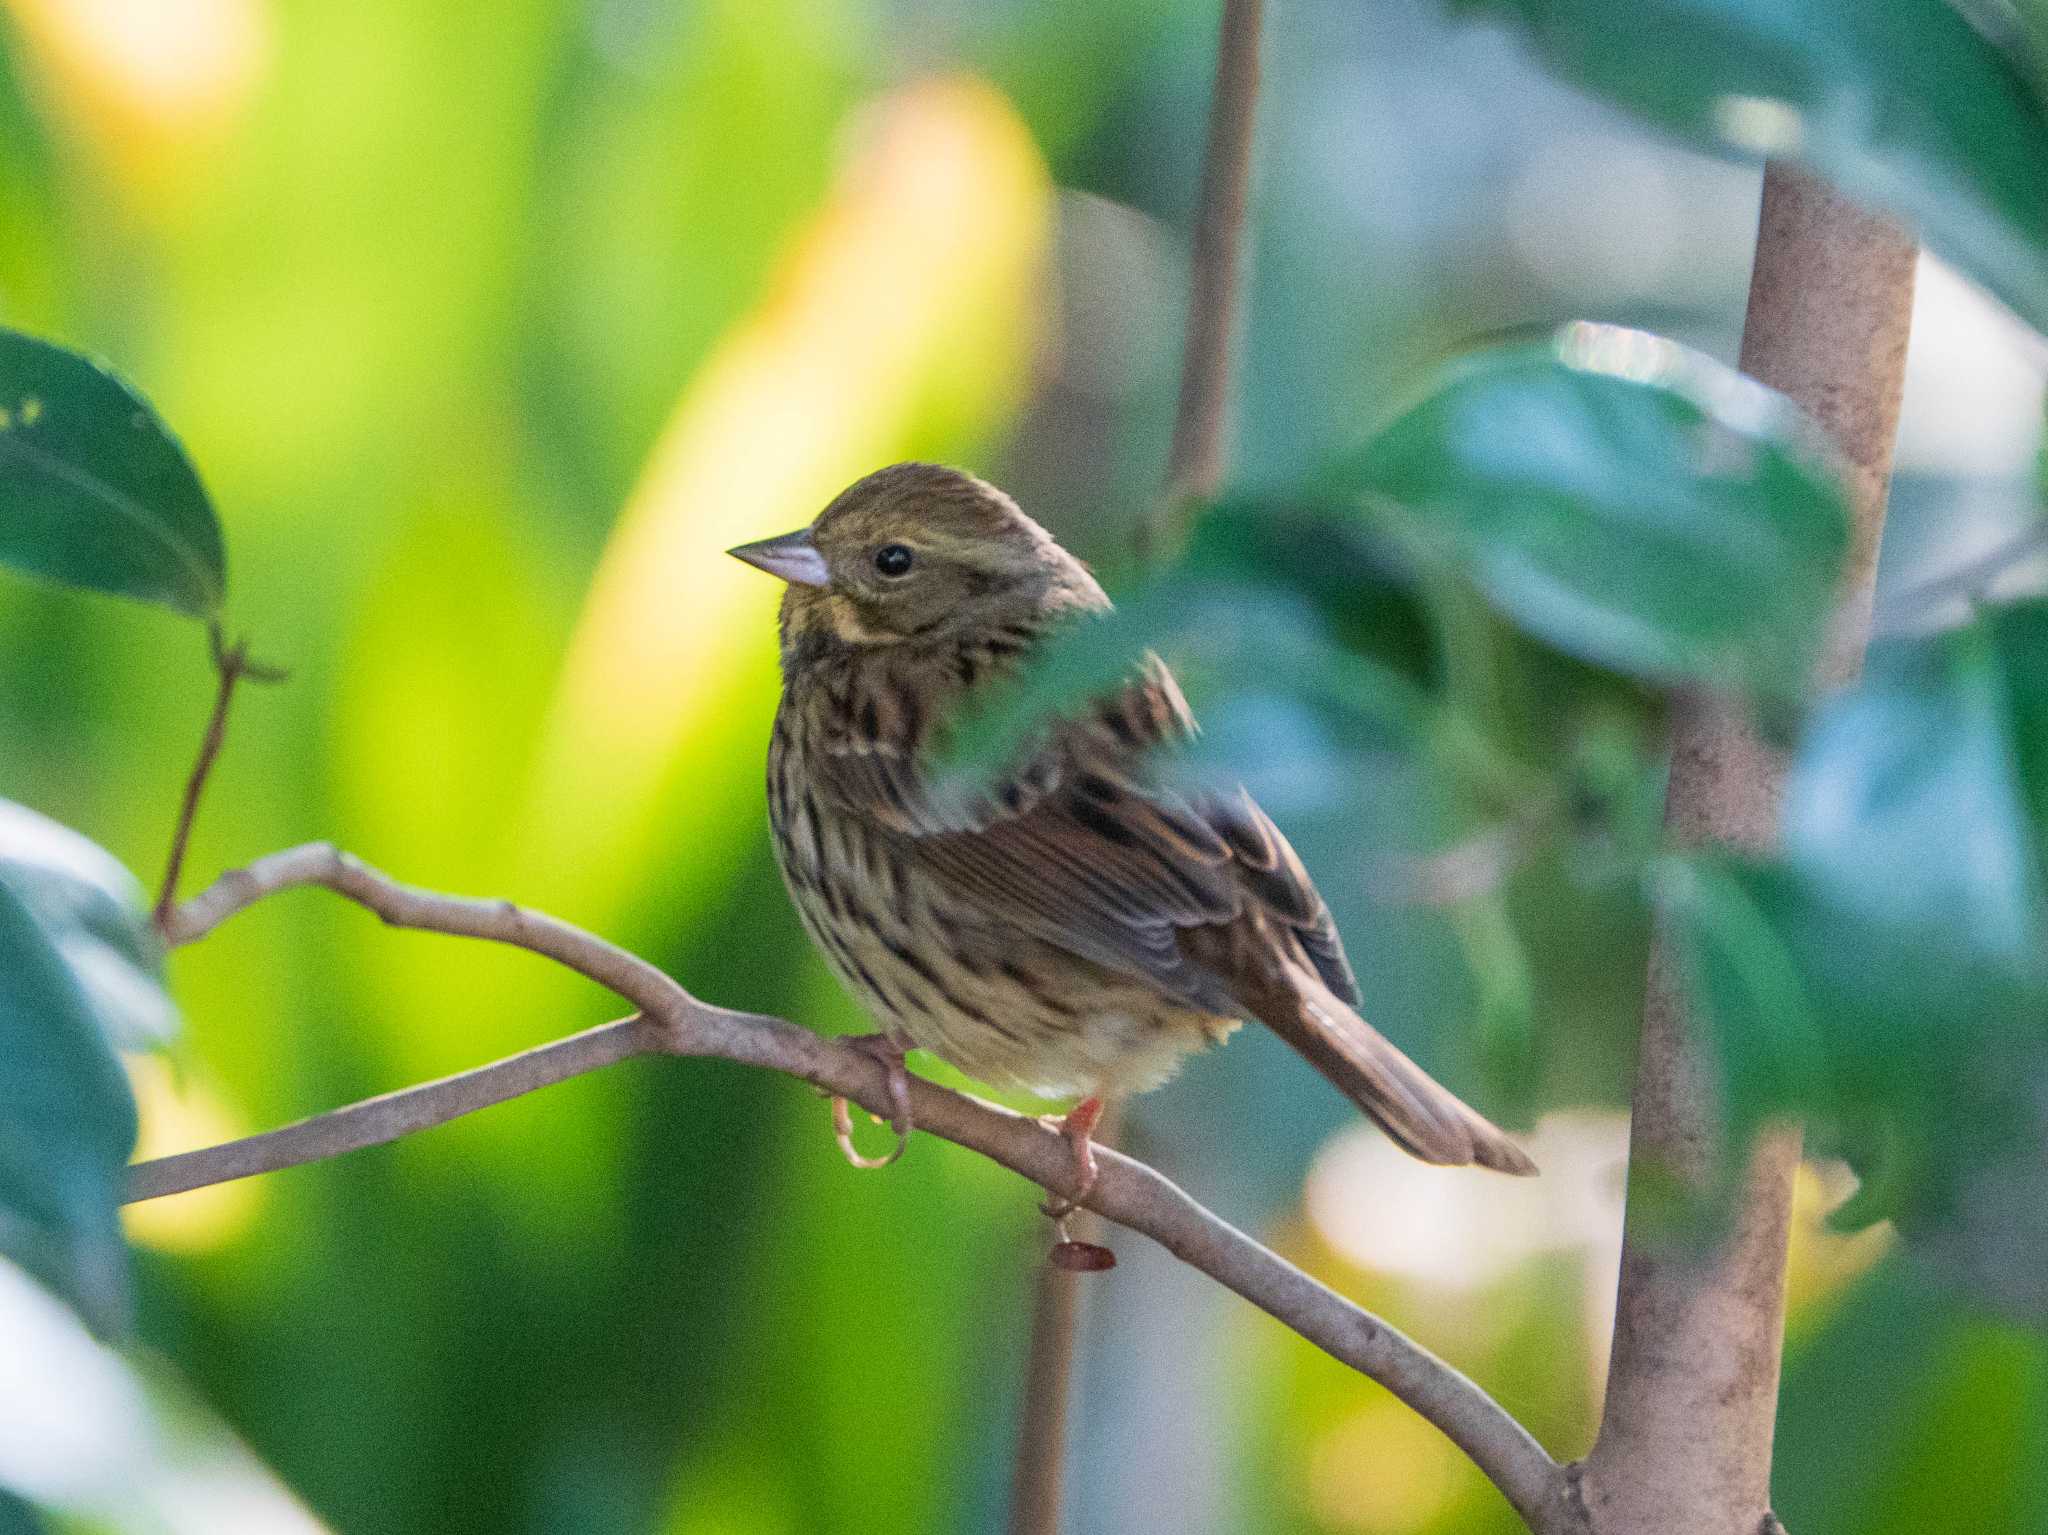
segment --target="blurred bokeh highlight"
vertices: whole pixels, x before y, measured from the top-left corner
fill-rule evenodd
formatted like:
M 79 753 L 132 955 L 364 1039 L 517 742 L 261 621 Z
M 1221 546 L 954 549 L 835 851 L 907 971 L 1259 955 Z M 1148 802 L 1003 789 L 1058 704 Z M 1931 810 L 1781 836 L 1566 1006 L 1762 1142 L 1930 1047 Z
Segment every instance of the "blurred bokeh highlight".
M 518 898 L 633 944 L 705 997 L 845 1032 L 861 1024 L 806 945 L 769 863 L 760 768 L 775 695 L 771 583 L 722 556 L 726 545 L 794 527 L 867 468 L 909 456 L 960 462 L 1003 482 L 1077 551 L 1113 566 L 1163 466 L 1215 15 L 1157 0 L 538 0 L 489 6 L 394 0 L 7 0 L 0 77 L 0 321 L 111 358 L 183 434 L 229 529 L 232 625 L 293 679 L 244 697 L 194 845 L 197 878 L 292 842 L 328 837 L 411 882 Z M 126 1504 L 66 1482 L 53 1495 L 85 1529 L 707 1535 L 1000 1528 L 1041 1225 L 1032 1188 L 956 1148 L 925 1140 L 885 1175 L 845 1167 L 809 1092 L 736 1066 L 639 1062 L 344 1161 L 135 1208 L 149 1367 L 126 1365 L 0 1286 L 0 1371 L 34 1347 L 96 1393 L 70 1442 L 132 1484 Z M 1448 23 L 1432 0 L 1300 0 L 1271 16 L 1235 458 L 1245 485 L 1292 484 L 1387 417 L 1425 366 L 1479 337 L 1584 316 L 1648 326 L 1733 358 L 1754 231 L 1758 172 L 1677 150 L 1542 75 L 1507 34 Z M 1405 1161 L 1275 1043 L 1246 1036 L 1132 1109 L 1127 1142 L 1203 1199 L 1475 1374 L 1562 1456 L 1591 1439 L 1618 1246 L 1624 1125 L 1610 1108 L 1551 1114 L 1533 1133 L 1547 1177 L 1524 1185 Z M 1068 1527 L 1079 1535 L 1509 1531 L 1513 1515 L 1454 1450 L 1382 1393 L 1131 1236 L 1088 1311 Z M 244 1133 L 541 1042 L 617 1009 L 531 958 L 382 928 L 311 893 L 263 905 L 172 963 L 187 1038 L 138 1074 L 147 1155 Z M 210 696 L 204 644 L 164 615 L 0 581 L 0 791 L 88 832 L 153 879 Z M 1884 581 L 1907 584 L 2010 537 L 2036 496 L 2045 363 L 2036 343 L 1960 278 L 1925 264 Z M 1382 903 L 1388 862 L 1412 851 L 1415 785 L 1389 784 L 1367 824 L 1294 827 L 1344 926 L 1374 1019 L 1459 1083 L 1474 1081 L 1470 1026 L 1489 982 L 1441 915 Z M 1779 1480 L 1798 1532 L 1968 1529 L 1949 1490 L 1983 1484 L 1961 1424 L 2048 1388 L 1998 1324 L 1966 1321 L 1910 1435 L 1880 1465 L 1788 1457 Z M 1828 1235 L 1840 1170 L 1817 1166 L 1801 1190 L 1787 1440 L 1822 1445 L 1838 1312 L 1886 1304 L 1885 1234 Z M 1627 1028 L 1642 969 L 1519 891 L 1537 1007 Z M 43 1426 L 0 1421 L 0 1456 Z M 179 1513 L 203 1462 L 214 1501 Z

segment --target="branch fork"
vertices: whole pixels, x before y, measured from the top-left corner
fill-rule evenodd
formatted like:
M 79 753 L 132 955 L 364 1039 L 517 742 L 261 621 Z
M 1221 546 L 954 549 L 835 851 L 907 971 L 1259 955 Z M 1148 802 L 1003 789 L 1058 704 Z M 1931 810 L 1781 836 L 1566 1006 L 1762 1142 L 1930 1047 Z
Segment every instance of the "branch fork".
M 249 907 L 290 890 L 321 886 L 365 908 L 389 925 L 505 944 L 551 959 L 620 996 L 636 1010 L 628 1016 L 471 1070 L 357 1103 L 246 1139 L 142 1163 L 131 1168 L 126 1197 L 131 1203 L 298 1165 L 391 1141 L 562 1080 L 641 1056 L 714 1057 L 785 1073 L 887 1119 L 899 1109 L 887 1064 L 861 1046 L 825 1037 L 783 1019 L 706 1004 L 655 965 L 581 928 L 511 901 L 452 896 L 401 883 L 327 842 L 292 847 L 227 873 L 170 912 L 162 928 L 173 947 L 197 942 Z M 1099 1176 L 1080 1203 L 1109 1220 L 1154 1240 L 1334 1357 L 1367 1375 L 1407 1402 L 1467 1452 L 1537 1531 L 1567 1530 L 1564 1472 L 1518 1422 L 1473 1382 L 1425 1349 L 1200 1205 L 1155 1170 L 1103 1146 L 1096 1148 Z M 916 1128 L 985 1155 L 1052 1193 L 1072 1183 L 1073 1154 L 1066 1137 L 1039 1121 L 910 1075 L 906 1093 Z

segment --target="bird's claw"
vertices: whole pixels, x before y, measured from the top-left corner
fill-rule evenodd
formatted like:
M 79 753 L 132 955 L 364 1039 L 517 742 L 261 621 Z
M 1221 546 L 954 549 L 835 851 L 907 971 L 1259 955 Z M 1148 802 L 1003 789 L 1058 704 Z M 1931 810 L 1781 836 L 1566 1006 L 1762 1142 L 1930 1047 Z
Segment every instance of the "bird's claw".
M 1053 1267 L 1077 1273 L 1106 1271 L 1115 1267 L 1117 1260 L 1112 1250 L 1100 1244 L 1073 1239 L 1067 1222 L 1078 1207 L 1070 1201 L 1053 1198 L 1040 1207 L 1053 1220 L 1057 1239 L 1047 1257 Z M 1079 1190 L 1080 1197 L 1086 1197 L 1087 1189 Z
M 897 1136 L 895 1147 L 881 1157 L 869 1157 L 854 1146 L 849 1101 L 842 1095 L 834 1095 L 831 1100 L 835 1139 L 846 1160 L 857 1169 L 872 1170 L 891 1166 L 904 1153 L 914 1128 L 905 1056 L 911 1044 L 895 1032 L 846 1037 L 843 1042 L 876 1060 L 885 1069 L 891 1109 L 890 1122 Z
M 1053 1193 L 1041 1207 L 1044 1214 L 1058 1222 L 1063 1222 L 1087 1199 L 1099 1178 L 1099 1169 L 1094 1155 L 1093 1134 L 1104 1112 L 1104 1105 L 1100 1098 L 1092 1096 L 1084 1099 L 1064 1116 L 1047 1116 L 1041 1121 L 1068 1140 L 1073 1159 L 1074 1181 L 1071 1195 Z

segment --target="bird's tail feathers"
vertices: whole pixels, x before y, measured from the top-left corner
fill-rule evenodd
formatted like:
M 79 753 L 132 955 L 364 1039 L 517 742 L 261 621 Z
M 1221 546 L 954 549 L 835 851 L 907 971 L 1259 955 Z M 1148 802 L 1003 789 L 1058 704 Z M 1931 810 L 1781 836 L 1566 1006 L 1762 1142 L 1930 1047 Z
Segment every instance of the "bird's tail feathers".
M 1269 1006 L 1258 1009 L 1258 1017 L 1296 1049 L 1410 1154 L 1425 1162 L 1445 1166 L 1478 1165 L 1520 1177 L 1537 1174 L 1537 1166 L 1507 1135 L 1445 1088 L 1370 1025 L 1304 966 L 1287 965 L 1289 986 L 1272 990 Z

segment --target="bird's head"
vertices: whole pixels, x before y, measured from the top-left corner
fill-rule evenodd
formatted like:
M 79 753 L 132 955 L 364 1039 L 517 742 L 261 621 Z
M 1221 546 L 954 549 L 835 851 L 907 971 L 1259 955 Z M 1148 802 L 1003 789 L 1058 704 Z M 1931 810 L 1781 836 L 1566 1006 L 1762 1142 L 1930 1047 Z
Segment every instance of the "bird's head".
M 1003 492 L 974 476 L 937 465 L 904 462 L 872 473 L 840 493 L 806 529 L 732 549 L 729 553 L 790 583 L 781 607 L 785 650 L 822 643 L 866 647 L 952 639 L 1015 625 L 1035 627 L 1045 616 L 1073 608 L 1102 606 L 1102 592 L 1088 572 Z

